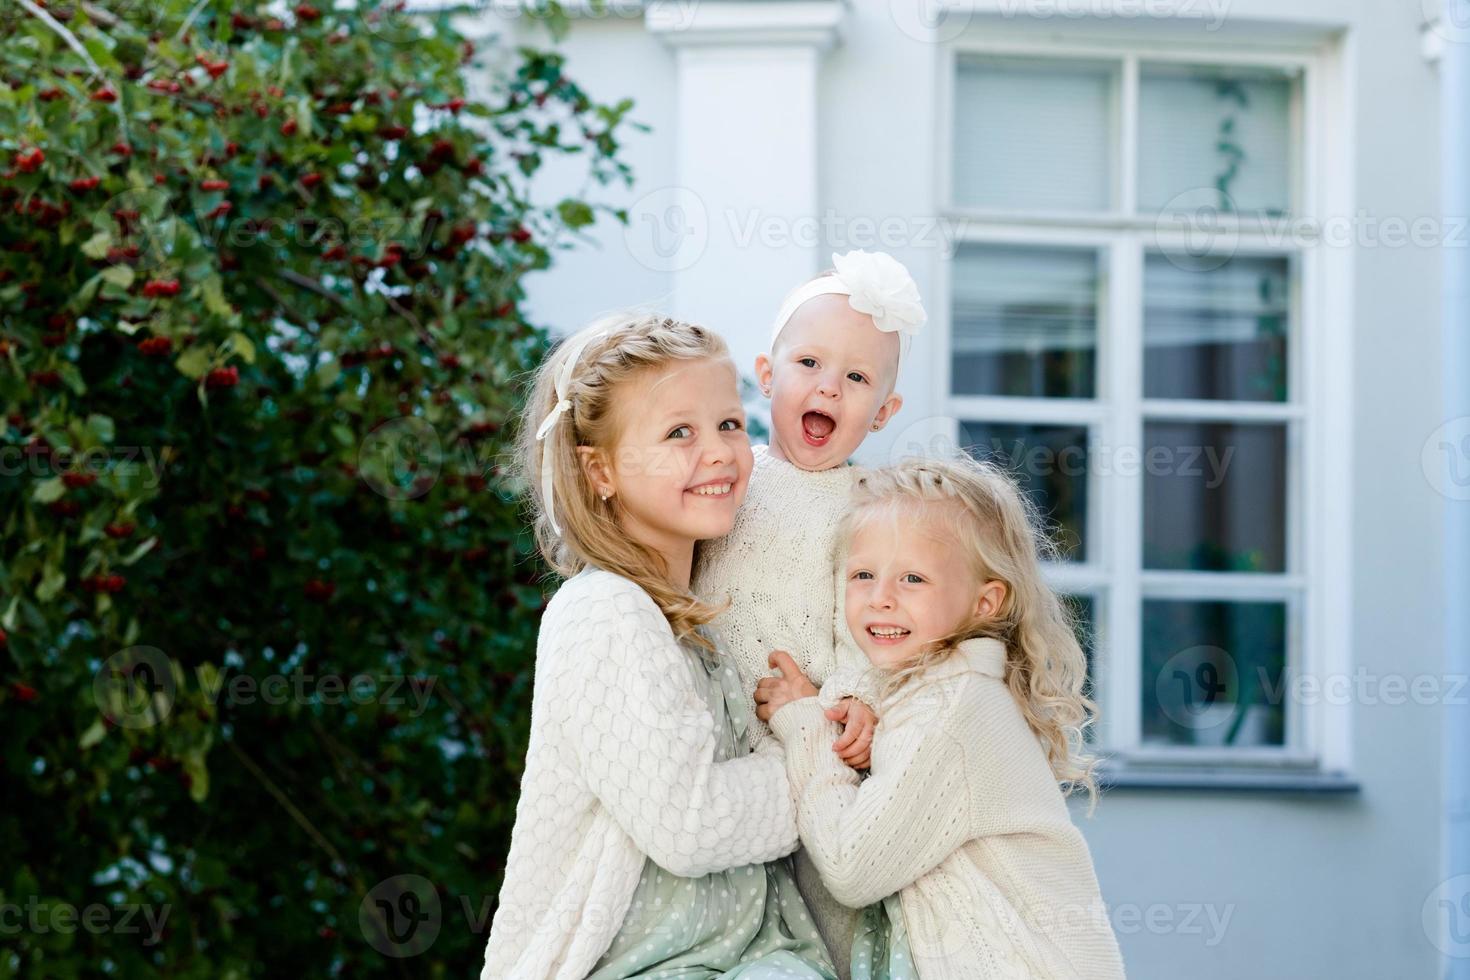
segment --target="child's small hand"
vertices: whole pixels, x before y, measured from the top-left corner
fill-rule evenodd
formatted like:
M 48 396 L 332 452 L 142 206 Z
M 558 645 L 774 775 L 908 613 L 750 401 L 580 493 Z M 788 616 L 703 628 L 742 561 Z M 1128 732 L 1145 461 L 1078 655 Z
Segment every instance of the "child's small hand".
M 871 761 L 870 753 L 877 717 L 869 706 L 854 698 L 848 697 L 826 711 L 826 717 L 844 725 L 844 732 L 832 748 L 848 766 L 856 770 L 868 768 Z
M 778 650 L 769 655 L 768 664 L 781 672 L 781 677 L 765 677 L 758 682 L 754 696 L 757 718 L 768 723 L 777 710 L 790 702 L 804 698 L 817 696 L 819 692 L 786 652 Z

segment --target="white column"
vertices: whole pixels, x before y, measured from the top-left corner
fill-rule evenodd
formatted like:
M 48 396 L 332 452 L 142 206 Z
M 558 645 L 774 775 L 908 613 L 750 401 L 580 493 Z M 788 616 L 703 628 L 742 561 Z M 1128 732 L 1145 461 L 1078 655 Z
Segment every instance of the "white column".
M 674 49 L 676 60 L 675 187 L 652 191 L 630 213 L 630 222 L 646 222 L 665 237 L 664 261 L 672 279 L 671 314 L 713 327 L 727 338 L 741 373 L 752 376 L 755 355 L 765 350 L 770 324 L 784 293 L 830 263 L 819 251 L 818 148 L 818 73 L 822 54 L 836 42 L 846 10 L 842 0 L 801 0 L 790 2 L 670 0 L 649 5 L 646 28 Z

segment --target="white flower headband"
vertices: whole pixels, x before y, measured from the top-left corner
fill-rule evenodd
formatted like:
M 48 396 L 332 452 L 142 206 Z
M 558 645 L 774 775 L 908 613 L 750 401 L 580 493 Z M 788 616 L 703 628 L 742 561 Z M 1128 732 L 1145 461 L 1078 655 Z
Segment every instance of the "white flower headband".
M 556 403 L 537 429 L 535 440 L 542 443 L 561 417 L 573 407 L 568 395 L 572 374 L 583 351 L 589 344 L 609 334 L 614 328 L 595 324 L 570 337 L 564 343 L 565 357 L 557 373 L 554 386 L 557 399 Z M 541 455 L 541 475 L 543 504 L 555 535 L 561 537 L 561 530 L 555 515 L 553 480 L 553 454 L 543 445 Z
M 780 333 L 798 307 L 815 296 L 827 294 L 847 295 L 852 309 L 871 316 L 879 331 L 899 333 L 900 342 L 900 367 L 912 340 L 927 319 L 916 284 L 904 265 L 886 253 L 855 250 L 842 254 L 832 253 L 832 262 L 836 274 L 823 276 L 804 284 L 788 296 L 775 319 L 770 341 L 772 350 Z

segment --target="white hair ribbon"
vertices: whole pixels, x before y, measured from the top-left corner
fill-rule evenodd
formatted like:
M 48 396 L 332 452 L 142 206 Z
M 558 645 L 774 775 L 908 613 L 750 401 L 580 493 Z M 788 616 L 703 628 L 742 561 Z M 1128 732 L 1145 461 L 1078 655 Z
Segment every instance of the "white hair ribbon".
M 558 401 L 539 426 L 535 438 L 542 443 L 561 417 L 573 407 L 568 395 L 570 381 L 577 362 L 587 345 L 611 332 L 609 327 L 594 326 L 572 336 L 564 342 L 565 352 L 564 359 L 558 370 L 554 385 Z M 553 456 L 543 444 L 541 452 L 541 473 L 543 505 L 555 534 L 561 537 L 561 530 L 555 515 L 553 480 Z
M 927 319 L 916 284 L 906 268 L 888 253 L 854 250 L 843 254 L 832 253 L 832 263 L 836 272 L 805 283 L 787 297 L 775 319 L 770 342 L 773 350 L 779 334 L 796 310 L 809 299 L 826 294 L 847 295 L 852 309 L 871 316 L 879 331 L 899 333 L 900 342 L 900 363 L 914 337 Z

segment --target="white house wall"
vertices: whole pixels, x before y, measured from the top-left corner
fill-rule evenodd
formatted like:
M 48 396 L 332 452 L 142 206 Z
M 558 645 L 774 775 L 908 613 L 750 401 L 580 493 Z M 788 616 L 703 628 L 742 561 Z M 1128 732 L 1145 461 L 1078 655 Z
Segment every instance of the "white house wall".
M 1361 791 L 1333 794 L 1121 788 L 1106 793 L 1093 820 L 1075 812 L 1088 838 L 1132 978 L 1163 980 L 1435 977 L 1442 961 L 1423 913 L 1441 879 L 1439 708 L 1357 701 L 1351 710 L 1350 771 Z M 1352 664 L 1370 676 L 1440 677 L 1442 657 L 1439 532 L 1443 502 L 1420 464 L 1424 442 L 1441 423 L 1438 261 L 1432 248 L 1359 244 L 1351 254 L 1354 273 L 1339 301 L 1351 328 L 1351 479 L 1323 490 L 1351 502 L 1350 606 L 1329 611 L 1344 624 Z M 828 251 L 852 247 L 871 224 L 896 219 L 912 236 L 891 249 L 910 266 L 930 304 L 943 304 L 937 148 L 940 46 L 910 36 L 902 1 L 854 0 L 836 46 L 819 57 L 816 144 L 817 206 L 829 239 L 792 260 L 787 287 L 814 273 Z M 1374 220 L 1435 216 L 1438 210 L 1438 98 L 1435 68 L 1423 57 L 1425 10 L 1410 0 L 1229 0 L 1220 32 L 1250 22 L 1256 35 L 1287 40 L 1339 28 L 1344 82 L 1334 94 L 1351 140 L 1352 207 Z M 636 189 L 612 196 L 626 207 L 677 182 L 678 50 L 656 37 L 622 4 L 623 14 L 578 19 L 564 45 L 571 75 L 602 99 L 631 97 L 651 133 L 630 138 L 624 155 L 639 177 Z M 592 233 L 596 244 L 559 257 L 554 271 L 529 280 L 531 314 L 561 332 L 619 305 L 673 305 L 680 270 L 605 221 Z M 681 311 L 726 332 L 746 373 L 784 290 L 764 271 L 746 278 L 764 259 L 725 249 L 697 277 L 707 295 L 680 295 Z M 913 423 L 944 413 L 933 381 L 934 337 L 919 339 L 901 382 L 906 404 L 892 427 L 863 447 L 859 462 L 883 462 L 900 438 L 916 438 Z M 1150 22 L 1127 14 L 1159 4 L 1096 0 L 1088 8 L 1111 16 L 1086 20 L 1054 16 L 1041 34 L 1138 31 Z M 754 210 L 734 217 L 791 222 L 775 185 L 767 197 L 719 204 Z M 783 113 L 778 94 L 754 76 L 747 87 L 757 112 Z M 768 169 L 787 147 L 749 146 L 751 166 Z M 1174 25 L 1185 38 L 1211 21 L 1201 17 Z M 1031 9 L 1068 9 L 1064 3 L 1032 4 Z M 988 21 L 976 17 L 966 31 L 984 30 Z M 1197 14 L 1210 8 L 1180 1 Z

